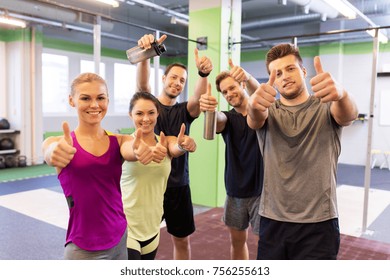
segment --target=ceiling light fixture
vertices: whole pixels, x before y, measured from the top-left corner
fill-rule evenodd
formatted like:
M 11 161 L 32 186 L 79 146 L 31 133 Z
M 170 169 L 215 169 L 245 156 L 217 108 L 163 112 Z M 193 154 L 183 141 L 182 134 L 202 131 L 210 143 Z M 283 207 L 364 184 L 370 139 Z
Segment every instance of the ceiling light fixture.
M 338 11 L 346 17 L 350 19 L 355 19 L 357 15 L 356 11 L 355 10 L 356 8 L 346 0 L 324 0 L 326 3 Z
M 175 17 L 177 16 L 172 16 L 170 22 L 172 24 L 179 24 L 185 26 L 187 26 L 188 28 L 189 23 L 188 21 Z
M 95 1 L 110 5 L 115 8 L 118 7 L 119 7 L 119 5 L 118 1 L 114 0 L 97 0 Z
M 164 7 L 148 1 L 142 0 L 129 0 L 125 2 L 130 5 L 137 4 L 139 5 L 148 7 L 162 12 L 165 13 L 170 16 L 174 16 L 177 18 L 183 19 L 188 21 L 189 20 L 189 16 L 185 14 L 179 13 L 175 11 L 168 9 Z
M 350 1 L 344 0 L 322 0 L 324 1 L 334 8 L 347 17 L 351 19 L 355 19 L 357 15 L 367 22 L 370 26 L 371 28 L 380 27 L 376 24 L 362 12 L 349 2 Z M 381 43 L 387 43 L 388 39 L 387 34 L 385 30 L 378 30 L 378 38 Z M 375 29 L 371 29 L 366 31 L 370 36 L 375 37 Z
M 26 27 L 26 22 L 22 20 L 11 18 L 6 14 L 2 16 L 0 16 L 0 23 L 1 23 L 5 24 L 19 27 L 24 28 Z

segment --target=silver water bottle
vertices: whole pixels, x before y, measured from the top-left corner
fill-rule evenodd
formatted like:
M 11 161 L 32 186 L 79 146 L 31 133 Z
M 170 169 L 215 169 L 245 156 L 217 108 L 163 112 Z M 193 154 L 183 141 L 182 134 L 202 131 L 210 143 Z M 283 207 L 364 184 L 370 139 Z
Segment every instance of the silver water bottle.
M 205 111 L 204 114 L 204 125 L 203 138 L 207 140 L 213 140 L 215 137 L 216 133 L 217 113 L 216 111 Z
M 154 42 L 151 44 L 151 48 L 147 49 L 142 48 L 138 46 L 131 48 L 126 51 L 127 57 L 131 64 L 135 64 L 141 61 L 143 61 L 152 57 L 159 56 L 166 51 L 166 48 L 164 44 L 157 45 L 157 44 L 158 43 Z

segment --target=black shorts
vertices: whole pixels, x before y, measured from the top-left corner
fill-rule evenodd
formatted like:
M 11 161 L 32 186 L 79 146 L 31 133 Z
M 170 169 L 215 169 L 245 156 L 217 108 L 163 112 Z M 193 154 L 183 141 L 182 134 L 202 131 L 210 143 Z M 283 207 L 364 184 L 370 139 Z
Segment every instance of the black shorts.
M 340 239 L 339 223 L 337 218 L 317 223 L 298 223 L 282 222 L 263 217 L 261 217 L 260 224 L 257 259 L 262 260 L 335 260 L 339 251 Z
M 191 198 L 191 194 L 189 185 L 178 187 L 168 187 L 164 195 L 164 212 L 163 219 L 165 219 L 166 224 L 168 233 L 176 237 L 182 238 L 191 235 L 195 231 L 195 227 L 193 211 L 193 207 Z

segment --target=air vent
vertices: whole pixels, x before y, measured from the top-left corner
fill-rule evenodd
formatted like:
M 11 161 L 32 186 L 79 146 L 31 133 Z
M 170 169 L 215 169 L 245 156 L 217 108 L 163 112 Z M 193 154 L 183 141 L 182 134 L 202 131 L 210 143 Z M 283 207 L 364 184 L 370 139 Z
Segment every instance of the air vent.
M 80 23 L 91 24 L 95 24 L 96 20 L 94 15 L 87 14 L 83 13 L 79 13 L 79 21 Z

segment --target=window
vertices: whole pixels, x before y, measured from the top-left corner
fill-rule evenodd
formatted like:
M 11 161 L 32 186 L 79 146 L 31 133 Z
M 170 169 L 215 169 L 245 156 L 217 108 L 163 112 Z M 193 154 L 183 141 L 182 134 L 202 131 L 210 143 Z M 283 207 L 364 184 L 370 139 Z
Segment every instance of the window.
M 42 56 L 42 106 L 44 113 L 60 113 L 68 111 L 69 79 L 68 74 L 69 62 L 68 57 L 61 55 L 57 55 L 53 54 L 43 53 Z
M 89 72 L 95 73 L 95 68 L 94 61 L 88 60 L 81 60 L 80 63 L 80 73 Z M 100 62 L 100 71 L 99 75 L 104 79 L 105 79 L 105 63 Z
M 129 103 L 131 98 L 134 93 L 136 86 L 136 66 L 128 64 L 120 63 L 114 63 L 114 108 L 115 113 L 128 113 Z M 150 81 L 151 89 L 151 93 L 156 96 L 156 93 L 154 91 L 154 69 L 152 66 L 151 70 Z M 162 87 L 162 80 L 163 70 L 160 69 L 159 74 L 159 89 L 163 88 Z
M 134 92 L 135 87 L 136 73 L 136 66 L 127 64 L 119 63 L 114 63 L 114 111 L 117 113 L 127 113 L 129 106 L 129 102 Z
M 72 109 L 68 103 L 68 95 L 69 95 L 71 79 L 84 72 L 94 72 L 94 61 L 91 55 L 47 49 L 42 55 L 42 91 L 43 114 L 47 116 L 58 115 L 74 115 Z M 127 116 L 129 102 L 135 90 L 136 74 L 136 66 L 132 65 L 126 60 L 121 60 L 107 57 L 103 57 L 100 66 L 100 76 L 105 79 L 109 90 L 110 104 L 109 114 L 114 115 L 118 114 Z M 154 69 L 152 66 L 151 70 L 150 81 L 152 94 L 154 94 Z M 159 69 L 159 91 L 162 87 L 162 80 L 163 70 Z
M 164 76 L 164 71 L 161 69 L 159 69 L 158 74 L 158 86 L 159 92 L 155 92 L 155 86 L 154 88 L 155 80 L 155 72 L 154 67 L 151 67 L 150 80 L 151 89 L 151 93 L 157 97 L 161 91 L 163 86 L 162 79 L 163 74 Z

